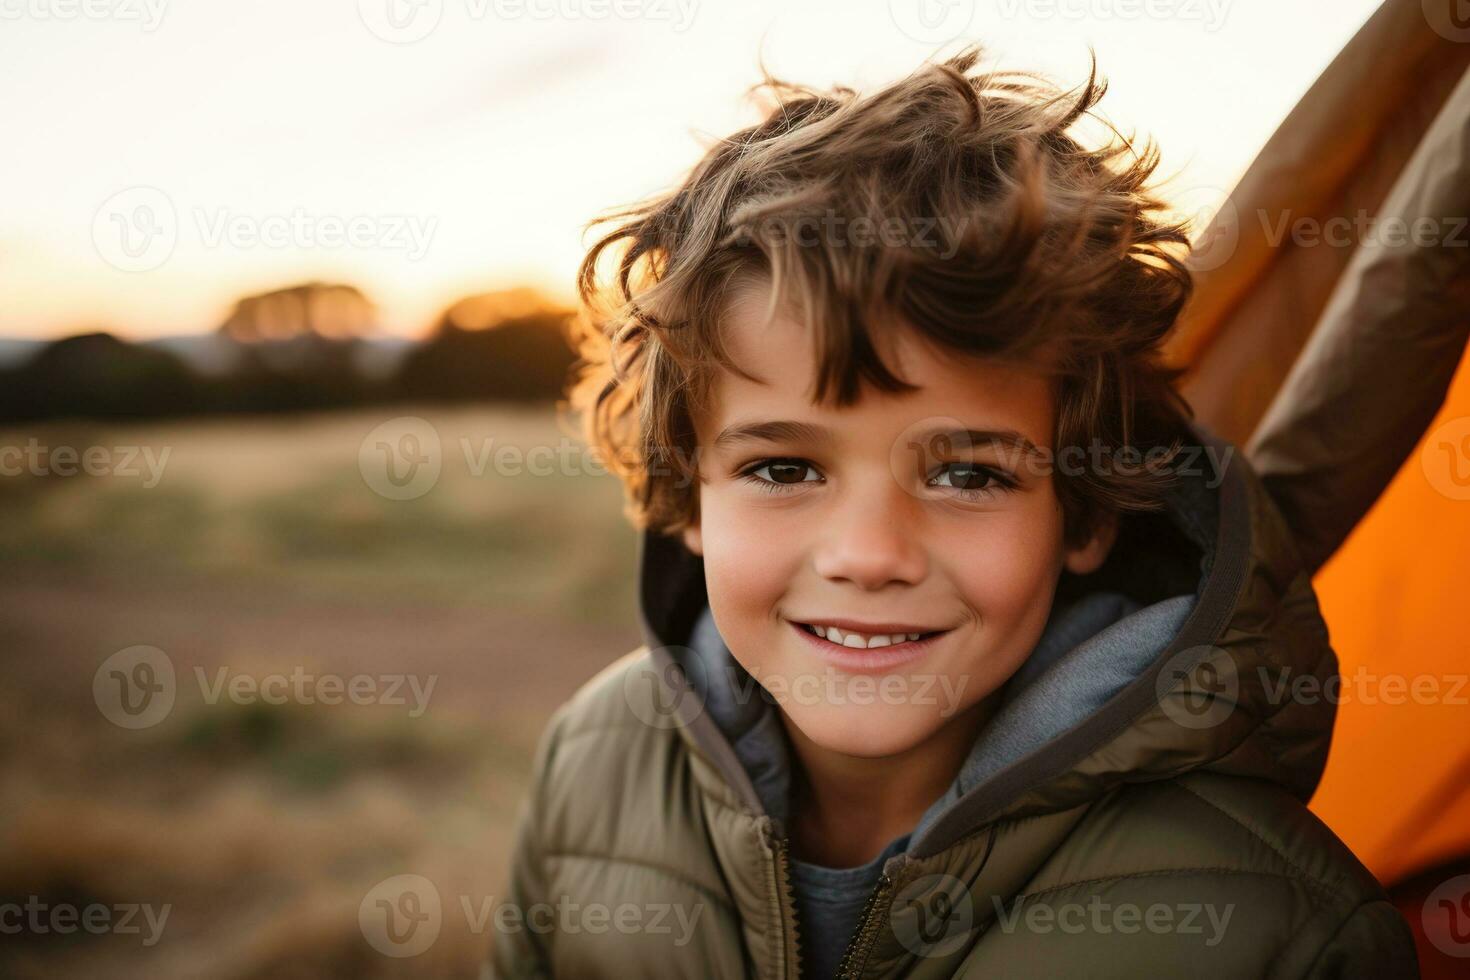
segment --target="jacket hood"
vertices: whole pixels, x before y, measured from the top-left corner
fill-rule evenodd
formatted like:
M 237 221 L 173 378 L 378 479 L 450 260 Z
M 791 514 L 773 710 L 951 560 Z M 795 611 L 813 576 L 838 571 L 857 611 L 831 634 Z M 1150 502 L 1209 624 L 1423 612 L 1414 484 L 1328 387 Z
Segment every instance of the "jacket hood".
M 1062 575 L 1048 623 L 1032 654 L 1001 691 L 1001 702 L 948 791 L 928 809 L 906 844 L 911 855 L 929 856 L 1000 816 L 1064 809 L 1097 797 L 1119 783 L 1166 778 L 1203 767 L 1283 784 L 1305 802 L 1315 787 L 1324 764 L 1333 711 L 1330 701 L 1284 698 L 1294 678 L 1336 672 L 1326 633 L 1290 536 L 1243 456 L 1199 425 L 1192 426 L 1176 484 L 1161 512 L 1126 516 L 1107 562 L 1089 576 Z M 789 773 L 789 756 L 774 705 L 732 658 L 710 617 L 702 560 L 675 537 L 645 532 L 639 545 L 640 605 L 644 635 L 659 674 L 677 700 L 680 734 L 716 769 L 749 809 L 784 822 Z M 1292 616 L 1279 615 L 1290 590 Z

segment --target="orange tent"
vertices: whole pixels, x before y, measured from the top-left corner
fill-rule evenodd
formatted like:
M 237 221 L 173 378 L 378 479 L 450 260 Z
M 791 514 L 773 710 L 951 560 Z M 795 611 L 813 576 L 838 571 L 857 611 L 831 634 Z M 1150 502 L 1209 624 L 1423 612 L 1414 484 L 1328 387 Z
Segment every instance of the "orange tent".
M 1428 890 L 1470 869 L 1470 636 L 1460 606 L 1470 592 L 1470 369 L 1462 360 L 1470 322 L 1470 25 L 1455 0 L 1386 0 L 1294 109 L 1196 240 L 1197 291 L 1171 343 L 1169 357 L 1191 369 L 1184 388 L 1201 421 L 1244 448 L 1297 531 L 1329 625 L 1343 682 L 1331 755 L 1312 808 L 1390 888 L 1420 939 L 1425 976 L 1447 975 L 1452 962 L 1423 941 Z

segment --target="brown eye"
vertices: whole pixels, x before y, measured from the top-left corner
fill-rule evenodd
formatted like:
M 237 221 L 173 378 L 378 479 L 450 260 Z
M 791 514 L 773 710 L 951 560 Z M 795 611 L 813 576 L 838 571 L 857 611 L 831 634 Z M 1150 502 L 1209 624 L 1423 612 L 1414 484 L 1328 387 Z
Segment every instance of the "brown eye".
M 950 476 L 950 485 L 958 489 L 976 490 L 985 488 L 994 478 L 990 471 L 974 466 L 955 466 L 949 470 Z
M 796 489 L 804 484 L 821 482 L 821 477 L 810 463 L 800 459 L 788 458 L 784 459 L 768 459 L 746 469 L 742 474 L 743 479 L 768 492 L 782 492 L 788 489 Z
M 992 496 L 1014 488 L 1015 482 L 1004 473 L 991 467 L 978 464 L 952 463 L 944 466 L 940 473 L 931 480 L 931 485 L 956 490 L 963 496 L 978 498 L 982 496 Z
M 810 468 L 806 463 L 781 461 L 768 464 L 761 468 L 768 471 L 770 480 L 775 483 L 790 484 L 804 482 L 804 475 Z

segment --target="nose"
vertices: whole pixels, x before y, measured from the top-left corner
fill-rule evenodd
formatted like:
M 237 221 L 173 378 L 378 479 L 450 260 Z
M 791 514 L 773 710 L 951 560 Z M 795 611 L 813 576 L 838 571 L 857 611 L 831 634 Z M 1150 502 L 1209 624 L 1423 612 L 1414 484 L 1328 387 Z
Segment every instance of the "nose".
M 815 571 L 828 581 L 850 583 L 866 591 L 875 591 L 894 584 L 915 585 L 922 581 L 927 572 L 927 558 L 922 544 L 915 498 L 910 495 L 887 473 L 862 488 L 851 487 L 823 522 L 823 531 L 814 556 Z

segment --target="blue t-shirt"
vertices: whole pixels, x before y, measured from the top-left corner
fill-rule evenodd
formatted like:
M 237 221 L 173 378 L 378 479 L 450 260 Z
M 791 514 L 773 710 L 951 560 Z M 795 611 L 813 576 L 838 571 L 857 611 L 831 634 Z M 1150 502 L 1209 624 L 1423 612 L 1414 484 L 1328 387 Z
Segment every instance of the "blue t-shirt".
M 790 865 L 800 924 L 798 937 L 802 960 L 802 976 L 820 980 L 834 980 L 838 966 L 855 931 L 864 906 L 880 877 L 886 860 L 906 849 L 909 834 L 894 841 L 870 863 L 852 868 L 831 868 L 792 859 Z

